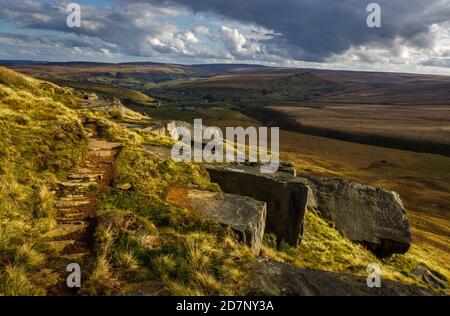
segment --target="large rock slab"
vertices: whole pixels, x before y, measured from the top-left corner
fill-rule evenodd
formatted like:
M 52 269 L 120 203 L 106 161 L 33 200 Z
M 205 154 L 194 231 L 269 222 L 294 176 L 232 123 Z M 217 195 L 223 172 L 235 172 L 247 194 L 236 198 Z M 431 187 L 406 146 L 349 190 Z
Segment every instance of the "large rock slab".
M 253 252 L 257 255 L 259 254 L 264 233 L 266 217 L 266 203 L 248 197 L 231 194 L 227 194 L 220 192 L 214 192 L 195 190 L 187 190 L 180 189 L 168 193 L 168 200 L 174 203 L 200 213 L 205 218 L 211 219 L 230 227 L 239 234 L 244 243 L 250 246 Z
M 267 209 L 266 232 L 275 234 L 279 240 L 283 240 L 294 246 L 299 244 L 302 238 L 303 232 L 303 221 L 310 194 L 306 179 L 298 178 L 286 172 L 281 172 L 273 174 L 263 174 L 259 172 L 259 168 L 242 165 L 222 166 L 206 165 L 205 168 L 208 171 L 212 181 L 218 183 L 221 188 L 224 192 L 248 196 L 267 203 Z
M 248 283 L 245 295 L 254 296 L 428 296 L 436 294 L 429 290 L 392 281 L 382 279 L 380 288 L 371 288 L 367 286 L 367 279 L 364 277 L 318 270 L 312 270 L 298 269 L 283 263 L 270 260 L 258 259 L 254 265 Z
M 322 217 L 334 223 L 335 227 L 352 241 L 362 243 L 380 257 L 388 256 L 394 253 L 405 253 L 409 249 L 411 241 L 410 227 L 406 212 L 400 197 L 397 193 L 345 180 L 308 176 L 307 178 L 314 195 L 316 208 Z

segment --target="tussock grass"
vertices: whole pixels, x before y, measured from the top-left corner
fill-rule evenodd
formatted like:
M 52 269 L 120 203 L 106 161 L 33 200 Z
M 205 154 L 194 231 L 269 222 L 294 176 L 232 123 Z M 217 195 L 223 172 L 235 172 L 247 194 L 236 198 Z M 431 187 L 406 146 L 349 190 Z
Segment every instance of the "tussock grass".
M 45 256 L 41 253 L 34 249 L 31 245 L 27 244 L 23 244 L 16 249 L 15 258 L 15 263 L 19 265 L 22 265 L 28 267 L 38 267 L 44 263 L 45 261 Z
M 119 269 L 129 270 L 133 270 L 139 268 L 139 264 L 135 257 L 133 251 L 127 250 L 123 250 L 117 252 L 114 258 L 116 264 Z
M 35 89 L 37 84 L 37 80 L 19 74 L 14 71 L 8 69 L 3 67 L 0 67 L 0 84 L 16 88 L 28 89 L 31 90 Z
M 91 295 L 95 295 L 108 293 L 114 286 L 114 280 L 111 269 L 111 265 L 109 261 L 106 257 L 101 255 L 96 258 L 96 261 L 92 272 L 91 272 L 87 283 L 83 290 L 83 292 Z
M 45 184 L 40 187 L 38 194 L 39 198 L 37 213 L 36 216 L 39 217 L 55 218 L 56 216 L 56 211 L 54 207 L 54 196 L 50 189 Z
M 5 296 L 26 296 L 41 295 L 46 292 L 36 287 L 30 280 L 29 276 L 26 271 L 22 266 L 18 265 L 7 265 L 4 270 L 0 277 L 0 293 Z

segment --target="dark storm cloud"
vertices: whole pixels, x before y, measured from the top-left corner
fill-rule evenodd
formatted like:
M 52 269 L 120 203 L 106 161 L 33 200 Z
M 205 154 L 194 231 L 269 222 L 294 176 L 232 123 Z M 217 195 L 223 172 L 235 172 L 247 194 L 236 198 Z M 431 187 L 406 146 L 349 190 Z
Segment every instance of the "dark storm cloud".
M 301 65 L 303 61 L 320 62 L 307 64 L 355 68 L 373 65 L 382 69 L 388 65 L 401 65 L 405 70 L 417 66 L 432 66 L 447 70 L 450 45 L 450 0 L 113 0 L 102 5 L 96 5 L 94 1 L 82 5 L 82 28 L 69 28 L 66 24 L 66 5 L 73 0 L 40 1 L 36 0 L 0 0 L 0 20 L 10 23 L 3 32 L 26 34 L 27 30 L 32 30 L 28 37 L 0 34 L 0 58 L 15 56 L 15 48 L 19 46 L 25 57 L 28 51 L 45 56 L 56 46 L 55 56 L 88 56 L 98 54 L 105 58 L 131 57 L 146 58 L 160 57 L 178 63 L 181 59 L 198 62 L 211 62 L 236 61 L 266 63 L 277 65 Z M 378 29 L 368 28 L 366 24 L 367 13 L 366 8 L 371 1 L 381 4 L 382 11 L 382 27 Z
M 149 2 L 161 5 L 179 5 L 187 7 L 196 12 L 206 12 L 216 14 L 245 23 L 252 23 L 265 27 L 283 35 L 269 41 L 273 46 L 268 48 L 274 52 L 283 53 L 292 58 L 303 60 L 313 60 L 320 61 L 333 54 L 339 54 L 354 46 L 358 46 L 373 43 L 383 46 L 387 46 L 395 39 L 402 39 L 406 45 L 422 48 L 432 45 L 433 41 L 429 36 L 429 28 L 432 24 L 445 22 L 450 20 L 450 0 L 379 0 L 375 1 L 351 0 L 259 0 L 252 1 L 239 0 L 134 0 L 134 2 Z M 376 2 L 382 6 L 382 27 L 378 29 L 371 29 L 366 26 L 366 19 L 368 15 L 366 8 L 370 2 Z

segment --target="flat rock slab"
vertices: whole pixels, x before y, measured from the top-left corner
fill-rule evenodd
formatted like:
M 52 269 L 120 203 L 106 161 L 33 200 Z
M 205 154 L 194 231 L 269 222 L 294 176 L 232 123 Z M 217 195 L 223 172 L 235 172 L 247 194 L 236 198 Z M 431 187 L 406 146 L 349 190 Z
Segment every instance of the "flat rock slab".
M 316 208 L 321 216 L 334 224 L 336 228 L 352 241 L 362 243 L 380 257 L 388 256 L 394 253 L 405 253 L 409 249 L 411 241 L 410 227 L 405 208 L 399 195 L 394 192 L 340 179 L 334 179 L 312 176 L 308 176 L 307 179 L 314 195 L 314 199 L 312 207 Z
M 59 191 L 64 194 L 69 194 L 76 195 L 80 193 L 84 193 L 88 192 L 91 188 L 94 188 L 97 184 L 97 182 L 82 182 L 78 180 L 71 180 L 73 181 L 62 182 L 58 182 Z
M 218 192 L 212 192 L 195 190 L 180 191 L 169 193 L 168 198 L 170 201 L 199 213 L 206 218 L 218 221 L 220 223 L 230 227 L 237 232 L 243 241 L 250 246 L 252 250 L 255 254 L 259 254 L 262 240 L 265 228 L 266 212 L 266 203 L 248 197 Z
M 144 149 L 148 152 L 152 153 L 157 155 L 163 159 L 166 160 L 171 158 L 171 148 L 157 146 L 149 145 L 144 145 Z
M 88 173 L 73 173 L 68 175 L 68 179 L 71 180 L 78 180 L 90 182 L 94 182 L 98 180 L 101 180 L 103 176 L 102 174 Z
M 102 173 L 95 171 L 91 168 L 90 168 L 84 167 L 86 168 L 79 168 L 74 171 L 74 173 L 83 174 L 93 174 L 97 173 L 102 175 Z M 91 161 L 85 160 L 85 163 L 92 163 Z
M 78 223 L 64 224 L 60 224 L 56 226 L 56 227 L 45 234 L 42 236 L 45 238 L 50 238 L 63 237 L 71 234 L 77 232 L 81 232 L 85 230 L 87 226 L 86 223 L 82 222 L 76 222 Z
M 74 188 L 85 189 L 89 188 L 89 187 L 97 184 L 97 182 L 86 182 L 72 181 L 69 181 L 65 182 L 58 182 L 58 185 L 65 188 Z
M 62 198 L 55 201 L 55 207 L 61 209 L 67 209 L 81 206 L 90 204 L 92 202 L 88 200 L 81 200 L 66 198 Z
M 116 151 L 112 150 L 97 150 L 89 153 L 89 155 L 96 157 L 105 158 L 109 158 L 115 155 L 116 153 Z
M 120 143 L 114 142 L 109 142 L 101 140 L 100 140 L 93 139 L 89 140 L 87 145 L 88 149 L 89 150 L 93 151 L 100 150 L 112 150 L 120 148 L 122 146 Z
M 366 277 L 318 270 L 314 270 L 298 269 L 283 263 L 270 260 L 258 259 L 254 265 L 253 270 L 248 281 L 248 285 L 245 295 L 254 296 L 425 296 L 436 295 L 435 293 L 425 289 L 392 281 L 382 280 L 380 288 L 372 288 L 368 287 Z
M 62 223 L 70 223 L 77 222 L 85 220 L 88 216 L 86 214 L 82 213 L 75 213 L 73 214 L 64 214 L 64 216 L 58 217 L 56 218 L 57 222 Z
M 248 196 L 267 203 L 266 233 L 272 233 L 276 235 L 278 240 L 283 240 L 294 246 L 299 244 L 303 235 L 303 221 L 309 197 L 311 193 L 308 187 L 305 179 L 298 178 L 286 172 L 281 172 L 273 174 L 261 174 L 259 168 L 241 165 L 223 166 L 206 165 L 205 167 L 209 174 L 213 182 L 216 182 L 224 192 Z

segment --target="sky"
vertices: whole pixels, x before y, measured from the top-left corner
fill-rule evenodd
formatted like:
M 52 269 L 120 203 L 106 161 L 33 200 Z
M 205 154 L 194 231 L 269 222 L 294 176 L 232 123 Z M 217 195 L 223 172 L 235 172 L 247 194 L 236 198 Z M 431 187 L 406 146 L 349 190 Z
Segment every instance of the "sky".
M 450 75 L 450 0 L 256 0 L 89 0 L 69 1 L 31 0 L 0 0 L 0 59 L 21 59 L 45 61 L 86 61 L 119 62 L 148 61 L 189 64 L 208 63 L 250 63 L 274 66 L 426 73 Z M 366 9 L 370 2 L 379 3 L 381 10 L 381 28 L 368 28 L 366 21 L 370 13 Z M 81 27 L 68 27 L 66 21 L 68 14 L 66 8 L 73 1 L 81 6 Z

